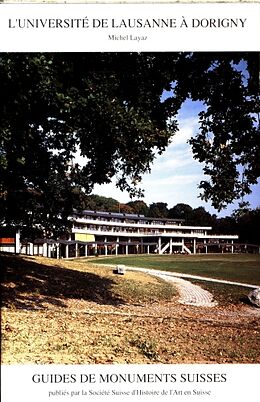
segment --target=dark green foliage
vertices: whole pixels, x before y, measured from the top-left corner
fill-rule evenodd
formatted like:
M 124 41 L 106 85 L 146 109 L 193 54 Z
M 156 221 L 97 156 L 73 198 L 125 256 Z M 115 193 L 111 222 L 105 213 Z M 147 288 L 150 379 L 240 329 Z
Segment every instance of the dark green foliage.
M 93 194 L 86 196 L 82 196 L 82 203 L 79 208 L 79 209 L 90 210 L 99 211 L 118 212 L 119 208 L 119 202 L 115 199 L 97 195 Z
M 167 203 L 160 202 L 156 202 L 151 204 L 149 209 L 149 213 L 151 217 L 160 218 L 167 218 L 168 216 L 168 212 Z
M 136 200 L 138 201 L 131 201 L 126 204 L 130 207 L 131 207 L 132 211 L 132 213 L 137 214 L 143 215 L 145 216 L 149 216 L 149 208 L 145 202 L 141 200 Z
M 167 115 L 160 98 L 164 88 L 169 81 L 169 77 L 159 70 L 160 59 L 152 55 L 134 54 L 2 54 L 0 58 L 0 100 L 1 104 L 0 125 L 1 129 L 0 158 L 0 218 L 5 222 L 30 226 L 40 223 L 44 229 L 48 221 L 54 230 L 59 227 L 63 230 L 68 215 L 73 207 L 81 204 L 82 192 L 89 194 L 95 184 L 107 183 L 117 174 L 117 185 L 122 189 L 127 189 L 131 195 L 141 194 L 137 187 L 144 172 L 149 171 L 155 148 L 161 153 L 169 143 L 169 138 L 177 128 L 177 123 L 167 124 Z M 72 160 L 77 150 L 86 158 L 84 167 L 72 164 Z
M 206 211 L 204 207 L 200 206 L 201 207 L 195 208 L 193 209 L 189 222 L 191 225 L 198 226 L 213 226 L 216 220 L 216 216 L 215 215 L 211 215 L 210 213 Z
M 201 162 L 205 163 L 204 173 L 210 176 L 210 180 L 202 182 L 199 187 L 203 190 L 202 197 L 206 201 L 211 200 L 212 204 L 217 210 L 221 210 L 225 205 L 230 203 L 235 199 L 250 193 L 250 186 L 257 183 L 260 171 L 259 159 L 260 155 L 259 120 L 256 115 L 260 112 L 259 98 L 254 95 L 244 83 L 244 79 L 241 73 L 235 69 L 226 58 L 215 63 L 207 74 L 203 88 L 204 92 L 203 97 L 206 109 L 199 114 L 200 132 L 190 142 L 195 158 Z M 198 99 L 202 100 L 200 94 Z
M 177 204 L 172 208 L 169 210 L 168 215 L 171 218 L 184 219 L 186 223 L 190 221 L 192 212 L 192 207 L 188 205 L 183 203 L 178 203 L 180 204 Z
M 249 210 L 243 214 L 235 218 L 238 232 L 240 237 L 240 241 L 247 243 L 260 244 L 260 208 L 257 208 L 253 210 Z

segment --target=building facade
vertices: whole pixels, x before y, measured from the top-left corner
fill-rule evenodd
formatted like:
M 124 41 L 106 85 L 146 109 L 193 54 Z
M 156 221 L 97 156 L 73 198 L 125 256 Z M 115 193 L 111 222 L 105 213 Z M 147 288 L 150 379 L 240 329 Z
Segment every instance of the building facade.
M 114 213 L 98 211 L 91 211 L 85 210 L 80 215 L 76 214 L 71 218 L 72 224 L 72 228 L 71 235 L 68 242 L 63 242 L 60 246 L 60 254 L 64 257 L 68 257 L 72 255 L 82 256 L 97 255 L 140 254 L 148 254 L 153 253 L 162 254 L 185 253 L 190 254 L 214 252 L 234 252 L 235 245 L 234 241 L 238 240 L 238 235 L 211 235 L 212 228 L 207 226 L 189 226 L 185 225 L 183 220 L 177 219 L 153 218 L 135 214 Z
M 93 256 L 97 255 L 142 254 L 168 254 L 181 253 L 190 254 L 216 252 L 236 252 L 236 247 L 237 235 L 216 235 L 211 234 L 212 228 L 207 226 L 193 226 L 185 225 L 184 221 L 179 219 L 153 218 L 135 214 L 114 213 L 98 211 L 85 210 L 79 214 L 75 214 L 70 217 L 72 228 L 69 237 L 62 239 L 37 239 L 33 241 L 20 241 L 19 230 L 15 236 L 15 241 L 12 245 L 12 250 L 3 250 L 7 247 L 0 247 L 3 251 L 11 251 L 29 255 L 40 255 L 48 257 L 61 258 Z

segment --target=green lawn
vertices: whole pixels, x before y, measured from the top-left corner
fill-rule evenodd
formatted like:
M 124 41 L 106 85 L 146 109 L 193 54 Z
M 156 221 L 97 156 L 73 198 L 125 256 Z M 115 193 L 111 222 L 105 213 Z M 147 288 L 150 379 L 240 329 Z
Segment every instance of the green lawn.
M 260 255 L 252 254 L 210 254 L 206 255 L 190 255 L 186 256 L 178 255 L 136 255 L 105 257 L 99 257 L 95 259 L 95 263 L 102 264 L 124 264 L 127 266 L 132 266 L 163 270 L 208 277 L 245 283 L 257 285 L 260 285 Z M 93 259 L 87 259 L 85 260 L 93 263 Z
M 228 268 L 232 259 L 228 256 L 171 256 L 129 257 L 113 259 L 107 258 L 54 259 L 40 257 L 5 255 L 0 253 L 2 308 L 2 364 L 9 364 L 159 364 L 208 363 L 212 364 L 241 363 L 260 363 L 259 315 L 257 309 L 252 307 L 243 309 L 249 289 L 244 287 L 201 281 L 195 282 L 211 292 L 218 305 L 212 308 L 199 308 L 195 306 L 184 306 L 178 303 L 178 290 L 170 283 L 153 276 L 138 272 L 127 270 L 126 275 L 114 275 L 112 266 L 109 268 L 95 262 L 124 262 L 143 266 L 146 259 L 147 266 L 158 268 L 171 266 L 173 269 L 177 263 L 191 264 L 197 262 L 208 262 L 208 267 L 225 260 Z M 253 264 L 259 265 L 259 260 L 251 256 L 233 256 L 234 260 L 242 259 L 242 263 L 238 265 L 238 272 L 248 264 L 254 273 Z

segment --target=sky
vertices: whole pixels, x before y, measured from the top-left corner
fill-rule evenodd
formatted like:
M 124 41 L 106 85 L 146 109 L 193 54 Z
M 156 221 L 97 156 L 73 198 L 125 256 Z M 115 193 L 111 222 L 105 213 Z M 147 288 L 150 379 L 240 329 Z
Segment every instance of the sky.
M 178 115 L 179 130 L 173 138 L 171 143 L 163 154 L 158 156 L 151 167 L 151 173 L 144 175 L 140 187 L 145 190 L 143 201 L 148 205 L 155 202 L 163 202 L 168 204 L 169 209 L 179 203 L 184 203 L 189 205 L 193 208 L 203 206 L 207 211 L 220 217 L 230 215 L 234 209 L 238 208 L 238 201 L 230 205 L 220 213 L 211 206 L 210 202 L 204 202 L 199 197 L 200 190 L 198 188 L 199 182 L 207 177 L 203 173 L 203 165 L 193 158 L 191 148 L 187 142 L 198 130 L 198 114 L 201 110 L 201 105 L 197 102 L 193 102 L 189 100 L 185 102 Z M 121 203 L 126 203 L 131 201 L 127 192 L 120 191 L 115 185 L 115 179 L 111 184 L 101 185 L 95 185 L 92 193 L 116 199 Z M 244 198 L 244 201 L 249 201 L 252 209 L 260 205 L 260 182 L 252 188 L 252 194 Z

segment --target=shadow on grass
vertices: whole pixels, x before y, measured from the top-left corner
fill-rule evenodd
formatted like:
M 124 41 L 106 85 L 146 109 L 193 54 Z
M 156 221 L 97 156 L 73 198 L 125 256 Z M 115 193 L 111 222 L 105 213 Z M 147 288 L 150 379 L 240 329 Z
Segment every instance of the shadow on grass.
M 58 266 L 49 266 L 33 262 L 21 257 L 4 255 L 0 255 L 2 298 L 2 306 L 20 309 L 37 309 L 46 308 L 46 303 L 60 307 L 66 307 L 66 299 L 75 299 L 95 302 L 99 304 L 113 305 L 124 304 L 123 299 L 114 296 L 111 291 L 111 287 L 114 281 L 110 279 L 101 277 L 95 274 L 82 272 Z

